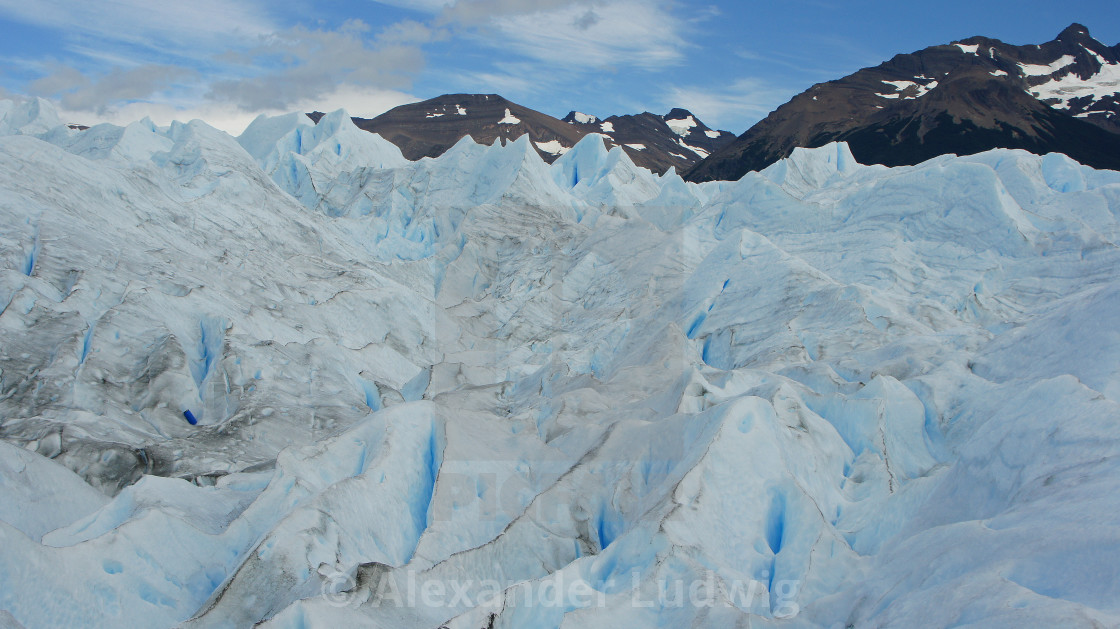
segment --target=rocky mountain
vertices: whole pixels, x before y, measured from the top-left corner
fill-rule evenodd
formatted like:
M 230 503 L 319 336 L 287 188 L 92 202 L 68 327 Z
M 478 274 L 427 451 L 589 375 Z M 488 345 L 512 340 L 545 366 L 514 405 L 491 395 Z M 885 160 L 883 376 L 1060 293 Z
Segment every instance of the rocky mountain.
M 448 94 L 417 103 L 400 106 L 372 119 L 353 118 L 359 128 L 379 134 L 399 147 L 406 158 L 413 160 L 441 155 L 464 137 L 470 136 L 477 143 L 490 145 L 497 141 L 503 144 L 527 134 L 535 149 L 546 162 L 551 163 L 591 132 L 604 135 L 608 148 L 620 145 L 636 164 L 660 174 L 672 168 L 682 172 L 694 166 L 711 153 L 735 139 L 731 132 L 712 130 L 685 109 L 674 109 L 664 116 L 647 112 L 638 115 L 614 116 L 603 119 L 573 111 L 562 120 L 517 104 L 495 94 Z M 308 115 L 317 122 L 323 114 L 316 112 Z
M 750 170 L 759 170 L 791 154 L 794 147 L 818 147 L 833 141 L 846 141 L 859 162 L 909 166 L 944 153 L 971 154 L 994 148 L 1018 148 L 1041 154 L 1058 151 L 1096 168 L 1120 169 L 1120 46 L 1108 47 L 1092 38 L 1085 27 L 1074 23 L 1054 40 L 1041 45 L 1017 46 L 980 36 L 893 57 L 890 61 L 837 80 L 818 84 L 786 103 L 737 139 L 689 171 L 686 178 L 693 181 L 737 179 Z
M 604 119 L 573 111 L 562 120 L 585 131 L 600 133 L 608 137 L 616 144 L 625 147 L 635 162 L 657 172 L 667 171 L 671 167 L 682 172 L 694 166 L 714 152 L 734 141 L 735 135 L 730 132 L 710 129 L 687 109 L 673 108 L 666 116 L 646 112 L 635 115 L 610 116 Z
M 398 146 L 406 158 L 413 160 L 441 155 L 464 137 L 469 136 L 477 143 L 491 145 L 497 140 L 503 144 L 527 134 L 534 146 L 546 161 L 553 160 L 577 142 L 584 135 L 555 118 L 509 101 L 497 94 L 448 94 L 420 102 L 399 106 L 372 119 L 354 118 L 355 124 L 360 128 L 380 135 Z

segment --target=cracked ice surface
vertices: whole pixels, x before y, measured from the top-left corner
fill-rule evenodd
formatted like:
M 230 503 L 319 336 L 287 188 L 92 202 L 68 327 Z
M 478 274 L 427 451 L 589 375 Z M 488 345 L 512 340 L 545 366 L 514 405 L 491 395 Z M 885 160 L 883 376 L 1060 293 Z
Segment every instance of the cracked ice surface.
M 0 116 L 0 548 L 0 626 L 298 627 L 935 626 L 1113 625 L 1120 622 L 1120 469 L 1120 252 L 1120 174 L 1089 169 L 1060 156 L 1001 150 L 900 168 L 859 165 L 842 143 L 804 151 L 740 181 L 695 185 L 650 173 L 590 135 L 550 167 L 525 139 L 490 147 L 464 140 L 440 158 L 408 163 L 388 141 L 356 129 L 342 111 L 314 124 L 299 114 L 257 120 L 237 139 L 201 124 L 60 127 L 48 102 L 3 103 Z

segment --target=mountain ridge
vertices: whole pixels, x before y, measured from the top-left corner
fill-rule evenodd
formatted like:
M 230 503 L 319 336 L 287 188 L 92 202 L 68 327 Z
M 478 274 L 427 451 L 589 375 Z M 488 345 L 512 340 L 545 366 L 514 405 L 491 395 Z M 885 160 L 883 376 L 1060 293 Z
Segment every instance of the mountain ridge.
M 686 109 L 674 108 L 666 116 L 646 112 L 634 115 L 612 116 L 602 119 L 573 111 L 562 120 L 513 102 L 497 94 L 446 94 L 430 99 L 397 107 L 373 118 L 354 117 L 353 122 L 361 129 L 378 134 L 398 146 L 408 160 L 439 156 L 465 136 L 480 144 L 506 143 L 527 134 L 539 155 L 548 163 L 556 160 L 588 134 L 596 133 L 604 136 L 608 146 L 621 146 L 636 164 L 662 175 L 670 169 L 682 172 L 694 166 L 711 153 L 734 140 L 734 133 L 712 130 Z M 306 114 L 316 122 L 324 115 L 320 111 Z
M 654 172 L 665 172 L 671 167 L 679 172 L 691 167 L 707 156 L 734 140 L 736 136 L 730 132 L 711 129 L 688 110 L 683 108 L 673 108 L 667 114 L 661 115 L 650 112 L 630 115 L 613 115 L 606 118 L 600 118 L 573 111 L 561 120 L 579 128 L 606 135 L 616 144 L 624 146 L 635 162 L 648 167 L 652 163 Z
M 737 179 L 747 172 L 761 169 L 790 154 L 794 147 L 814 148 L 835 141 L 846 141 L 860 162 L 908 166 L 945 153 L 968 154 L 994 148 L 1018 148 L 1037 153 L 1060 152 L 1097 168 L 1120 170 L 1120 46 L 1110 48 L 1093 39 L 1083 25 L 1074 24 L 1063 30 L 1055 40 L 1036 46 L 1014 46 L 981 35 L 896 56 L 877 66 L 865 68 L 845 77 L 815 85 L 783 105 L 685 174 L 689 181 Z

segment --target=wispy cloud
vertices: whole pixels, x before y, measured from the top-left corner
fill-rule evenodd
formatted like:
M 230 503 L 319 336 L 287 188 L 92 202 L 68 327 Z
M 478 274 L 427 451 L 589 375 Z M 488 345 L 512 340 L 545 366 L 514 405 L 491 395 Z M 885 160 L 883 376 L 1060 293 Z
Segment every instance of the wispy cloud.
M 452 29 L 458 36 L 470 38 L 474 43 L 505 53 L 504 61 L 513 61 L 519 56 L 533 60 L 541 66 L 574 66 L 582 68 L 633 67 L 653 69 L 680 62 L 687 44 L 681 33 L 684 24 L 709 19 L 719 11 L 713 6 L 701 6 L 686 19 L 671 13 L 670 3 L 658 0 L 453 0 L 380 0 L 380 4 L 414 9 L 431 15 L 433 27 Z
M 455 0 L 374 0 L 376 4 L 398 7 L 432 14 L 437 13 L 446 6 L 453 3 Z
M 142 65 L 126 69 L 116 68 L 103 75 L 92 78 L 70 67 L 60 66 L 53 72 L 31 83 L 29 87 L 30 93 L 57 99 L 65 109 L 96 111 L 103 113 L 110 104 L 144 99 L 182 79 L 196 77 L 196 72 L 187 68 L 161 65 Z
M 425 71 L 430 46 L 451 40 L 450 49 L 469 51 L 470 61 L 454 61 L 426 74 L 443 78 L 440 86 L 517 95 L 611 91 L 618 76 L 653 75 L 683 62 L 698 20 L 709 19 L 717 11 L 694 7 L 687 11 L 665 0 L 384 0 L 379 4 L 416 9 L 415 16 L 370 28 L 364 21 L 293 23 L 285 4 L 257 0 L 194 0 L 189 3 L 144 4 L 147 0 L 104 0 L 95 4 L 73 0 L 40 0 L 33 5 L 17 0 L 0 0 L 0 16 L 54 30 L 60 38 L 49 59 L 29 57 L 15 69 L 9 65 L 7 86 L 19 84 L 25 92 L 59 99 L 64 110 L 96 120 L 119 119 L 124 113 L 155 112 L 153 118 L 175 111 L 207 114 L 238 121 L 247 113 L 326 107 L 329 98 L 359 115 L 375 115 L 380 104 L 409 102 L 413 81 Z
M 531 79 L 529 75 L 518 72 L 510 72 L 498 70 L 491 72 L 487 71 L 471 72 L 448 78 L 462 91 L 485 93 L 497 93 L 514 98 L 538 92 L 541 88 L 540 83 Z
M 487 23 L 497 18 L 549 13 L 568 7 L 585 8 L 589 5 L 601 5 L 606 4 L 605 0 L 537 0 L 460 0 L 442 3 L 438 22 L 442 24 L 456 23 L 469 25 Z M 433 2 L 424 2 L 429 5 Z
M 716 88 L 695 86 L 672 86 L 662 96 L 659 103 L 664 107 L 680 106 L 689 109 L 711 126 L 741 133 L 795 95 L 796 91 L 753 78 L 741 78 L 725 86 Z
M 83 4 L 66 0 L 46 0 L 32 11 L 12 0 L 0 0 L 0 13 L 7 18 L 59 30 L 61 44 L 51 61 L 28 59 L 19 70 L 34 77 L 24 85 L 25 92 L 56 99 L 66 113 L 84 121 L 121 121 L 123 115 L 209 114 L 223 127 L 237 127 L 248 112 L 278 112 L 292 109 L 346 107 L 361 115 L 377 115 L 383 103 L 402 104 L 416 99 L 407 94 L 413 76 L 424 67 L 422 45 L 447 35 L 413 19 L 400 21 L 375 32 L 361 21 L 352 20 L 335 29 L 298 26 L 283 28 L 253 0 L 211 0 L 143 7 L 139 0 L 116 0 Z
M 19 21 L 61 31 L 75 44 L 104 51 L 106 47 L 129 47 L 134 57 L 138 49 L 149 55 L 194 57 L 227 45 L 232 40 L 256 36 L 277 30 L 279 26 L 268 12 L 264 3 L 256 0 L 193 0 L 189 2 L 149 2 L 145 0 L 102 0 L 95 2 L 76 0 L 38 0 L 31 2 L 16 0 L 0 0 L 0 14 Z
M 542 66 L 576 67 L 581 69 L 626 68 L 656 69 L 681 62 L 687 44 L 680 32 L 682 22 L 671 14 L 661 3 L 644 0 L 623 0 L 611 2 L 566 2 L 547 0 L 532 2 L 524 0 L 463 0 L 443 10 L 436 23 L 459 27 L 469 37 L 498 49 L 534 60 Z
M 475 24 L 490 21 L 494 17 L 546 12 L 575 4 L 604 4 L 609 0 L 522 0 L 372 0 L 377 4 L 408 9 L 438 17 L 438 23 L 445 25 L 453 23 L 464 24 Z
M 408 32 L 392 31 L 388 42 L 367 38 L 368 26 L 354 19 L 338 30 L 312 30 L 299 26 L 262 37 L 259 44 L 242 55 L 245 69 L 255 71 L 254 75 L 217 81 L 211 85 L 207 96 L 218 101 L 228 102 L 247 110 L 283 108 L 317 94 L 331 93 L 338 85 L 399 89 L 410 85 L 411 77 L 423 67 L 423 53 L 414 41 L 432 36 L 429 30 L 418 28 Z M 262 73 L 257 71 L 261 67 L 269 69 Z
M 689 22 L 699 24 L 722 16 L 723 12 L 718 5 L 712 4 L 692 8 L 692 14 L 686 18 Z
M 354 116 L 373 117 L 394 107 L 420 100 L 405 92 L 373 88 L 365 88 L 342 85 L 327 93 L 319 94 L 293 103 L 287 108 L 269 108 L 256 111 L 249 111 L 226 103 L 202 100 L 184 101 L 116 103 L 105 107 L 93 118 L 88 110 L 75 110 L 62 107 L 59 112 L 65 121 L 87 124 L 106 122 L 123 125 L 148 116 L 157 124 L 166 125 L 175 120 L 201 119 L 218 129 L 237 135 L 259 114 L 274 115 L 296 111 L 332 111 L 338 109 L 345 109 Z
M 768 50 L 762 51 L 746 48 L 735 49 L 735 56 L 745 60 L 783 68 L 789 71 L 791 78 L 798 77 L 811 82 L 834 79 L 844 76 L 864 67 L 877 65 L 889 58 L 882 53 L 873 50 L 863 43 L 841 36 L 816 36 L 811 49 Z

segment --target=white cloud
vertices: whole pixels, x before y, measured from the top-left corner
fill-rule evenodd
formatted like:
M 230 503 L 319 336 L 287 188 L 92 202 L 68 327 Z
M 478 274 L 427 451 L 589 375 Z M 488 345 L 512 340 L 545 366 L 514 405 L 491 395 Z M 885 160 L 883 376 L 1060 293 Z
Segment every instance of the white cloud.
M 188 2 L 150 2 L 146 0 L 37 0 L 33 3 L 22 0 L 0 0 L 0 13 L 16 20 L 63 31 L 73 40 L 94 39 L 97 43 L 96 49 L 103 51 L 106 44 L 137 47 L 169 56 L 194 56 L 227 46 L 232 39 L 253 37 L 278 29 L 262 2 L 255 0 L 192 0 Z
M 430 13 L 437 13 L 449 4 L 453 4 L 454 0 L 374 0 L 379 4 Z
M 439 19 L 441 23 L 475 24 L 488 22 L 498 18 L 532 14 L 545 14 L 568 7 L 585 8 L 592 4 L 606 4 L 604 0 L 529 0 L 460 0 L 453 2 L 448 2 L 441 12 Z
M 381 4 L 409 8 L 435 15 L 434 26 L 449 28 L 481 45 L 532 59 L 540 65 L 557 66 L 577 66 L 583 69 L 633 67 L 655 69 L 681 61 L 686 43 L 680 33 L 686 22 L 671 14 L 666 3 L 656 0 L 467 0 L 379 0 Z
M 59 99 L 64 108 L 91 111 L 103 110 L 109 103 L 145 99 L 181 79 L 195 76 L 196 72 L 181 67 L 157 65 L 143 65 L 126 69 L 116 68 L 105 74 L 92 79 L 70 67 L 58 66 L 55 71 L 29 84 L 29 91 L 34 94 Z
M 211 41 L 191 52 L 194 58 L 175 57 L 171 63 L 151 61 L 156 56 L 137 51 L 129 58 L 127 42 L 109 35 L 94 35 L 101 28 L 95 23 L 71 39 L 82 43 L 68 47 L 67 64 L 54 61 L 29 61 L 22 65 L 40 77 L 26 84 L 27 92 L 60 101 L 62 108 L 81 118 L 124 122 L 123 116 L 151 110 L 153 118 L 178 118 L 200 112 L 234 121 L 222 126 L 237 125 L 246 116 L 227 114 L 228 109 L 252 113 L 326 107 L 343 94 L 348 105 L 375 110 L 380 99 L 354 98 L 358 95 L 393 95 L 394 105 L 412 98 L 400 98 L 424 63 L 420 44 L 442 38 L 446 33 L 416 21 L 404 20 L 373 34 L 365 23 L 353 19 L 336 30 L 314 29 L 301 26 L 246 35 L 236 27 L 224 41 Z M 156 41 L 159 34 L 148 29 L 152 18 L 145 17 L 130 25 L 120 25 L 127 38 Z M 34 18 L 56 24 L 48 14 L 66 4 L 60 0 L 47 0 L 47 15 Z M 107 2 L 109 14 L 134 1 Z M 165 20 L 176 16 L 161 9 Z
M 472 93 L 496 93 L 510 97 L 537 92 L 542 88 L 539 81 L 532 80 L 528 74 L 500 72 L 473 72 L 453 77 L 456 85 L 461 86 L 461 90 Z
M 740 134 L 794 96 L 796 92 L 760 80 L 747 78 L 737 80 L 727 86 L 714 89 L 691 86 L 671 86 L 660 99 L 659 104 L 664 107 L 682 107 L 691 111 L 711 127 L 724 129 Z
M 424 23 L 412 20 L 402 20 L 386 27 L 376 35 L 377 41 L 383 44 L 422 44 L 444 40 L 449 37 L 449 33 L 442 29 L 434 28 Z
M 405 92 L 357 86 L 341 86 L 332 92 L 297 104 L 296 111 L 309 111 L 316 109 L 327 112 L 342 108 L 347 110 L 351 115 L 366 118 L 371 118 L 400 105 L 421 101 L 422 99 Z
M 167 126 L 173 121 L 188 121 L 199 118 L 214 127 L 235 135 L 239 134 L 257 114 L 240 111 L 234 107 L 212 103 L 201 103 L 191 106 L 166 103 L 136 102 L 104 107 L 100 112 L 69 109 L 59 104 L 58 108 L 59 116 L 64 122 L 91 126 L 102 123 L 109 123 L 123 126 L 147 117 L 158 125 Z
M 487 21 L 494 16 L 541 12 L 572 4 L 572 0 L 373 0 L 378 4 L 403 8 L 434 15 L 439 14 L 441 23 L 445 24 L 453 22 L 468 23 Z M 594 0 L 601 3 L 606 0 Z
M 439 21 L 458 25 L 477 40 L 492 47 L 513 52 L 548 66 L 576 67 L 582 70 L 634 67 L 654 70 L 681 62 L 686 43 L 680 33 L 682 22 L 676 18 L 660 3 L 646 0 L 623 0 L 612 2 L 577 2 L 509 0 L 476 0 L 471 2 L 461 1 L 446 9 Z
M 229 104 L 203 101 L 187 105 L 164 102 L 138 102 L 106 107 L 100 113 L 59 107 L 59 112 L 64 121 L 89 125 L 106 122 L 123 126 L 148 116 L 158 125 L 165 126 L 176 120 L 185 121 L 200 119 L 215 127 L 237 136 L 259 114 L 274 115 L 292 112 L 329 111 L 345 108 L 351 115 L 368 118 L 374 117 L 394 107 L 421 100 L 404 92 L 349 86 L 341 86 L 331 92 L 296 102 L 286 109 L 266 109 L 258 111 L 247 111 Z
M 410 85 L 412 76 L 423 67 L 423 55 L 419 46 L 395 42 L 381 43 L 375 39 L 371 42 L 365 35 L 368 29 L 364 23 L 355 20 L 347 23 L 338 31 L 312 30 L 299 26 L 261 38 L 260 44 L 243 55 L 249 76 L 219 80 L 211 84 L 207 96 L 217 101 L 232 103 L 246 110 L 260 110 L 289 107 L 302 100 L 330 92 L 340 85 L 387 89 L 399 89 Z
M 472 61 L 435 71 L 443 86 L 461 86 L 467 91 L 521 94 L 550 93 L 567 86 L 609 85 L 618 72 L 636 68 L 652 72 L 682 62 L 691 23 L 660 0 L 426 0 L 419 2 L 385 0 L 382 4 L 418 8 L 417 19 L 400 20 L 374 31 L 357 19 L 335 29 L 302 25 L 282 29 L 270 11 L 286 11 L 284 3 L 270 4 L 263 0 L 213 0 L 145 5 L 146 0 L 104 0 L 95 4 L 73 0 L 42 0 L 33 7 L 15 0 L 0 0 L 0 14 L 59 30 L 58 61 L 23 60 L 22 75 L 40 76 L 23 89 L 59 100 L 64 109 L 85 120 L 122 122 L 143 115 L 167 120 L 198 115 L 212 118 L 225 128 L 236 127 L 258 113 L 329 108 L 332 96 L 350 94 L 344 105 L 357 115 L 375 115 L 380 96 L 365 101 L 352 95 L 392 95 L 393 105 L 411 100 L 412 81 L 425 68 L 425 45 L 455 37 L 461 40 L 455 47 L 488 57 L 481 67 Z

